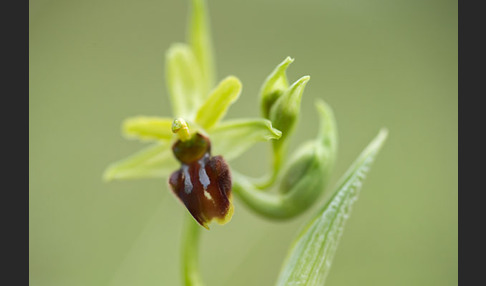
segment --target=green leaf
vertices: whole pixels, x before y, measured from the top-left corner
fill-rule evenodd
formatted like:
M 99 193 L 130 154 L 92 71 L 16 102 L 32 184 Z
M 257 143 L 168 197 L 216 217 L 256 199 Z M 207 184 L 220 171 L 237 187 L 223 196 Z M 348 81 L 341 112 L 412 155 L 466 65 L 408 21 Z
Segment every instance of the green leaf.
M 191 119 L 194 114 L 197 107 L 202 103 L 204 94 L 205 93 L 201 71 L 195 56 L 190 47 L 186 44 L 176 43 L 170 47 L 166 54 L 166 78 L 168 90 L 170 96 L 175 117 L 184 117 L 187 119 Z
M 375 157 L 382 146 L 387 136 L 387 131 L 383 129 L 360 155 L 344 176 L 335 193 L 325 206 L 303 231 L 294 242 L 283 265 L 277 284 L 278 286 L 291 285 L 303 285 L 312 286 L 323 285 L 330 268 L 339 240 L 342 234 L 345 223 L 350 214 L 352 205 L 357 199 L 363 181 Z
M 168 118 L 140 116 L 139 116 L 138 117 L 134 117 L 124 120 L 122 129 L 125 136 L 129 138 L 135 138 L 146 141 L 149 140 L 171 140 L 174 135 L 171 130 L 172 124 L 172 120 Z
M 127 179 L 150 178 L 154 178 L 167 177 L 178 168 L 178 164 L 172 153 L 171 147 L 171 143 L 167 141 L 159 142 L 123 160 L 113 163 L 108 167 L 103 176 L 105 181 L 110 181 L 114 179 Z
M 286 70 L 289 65 L 295 60 L 289 57 L 288 56 L 283 62 L 278 65 L 266 79 L 262 86 L 260 93 L 260 99 L 262 114 L 264 118 L 269 118 L 269 113 L 272 106 L 275 102 L 283 93 L 289 87 L 288 82 L 286 74 Z
M 207 130 L 214 126 L 219 120 L 223 118 L 231 104 L 236 101 L 239 96 L 241 91 L 242 85 L 238 78 L 233 76 L 229 76 L 222 80 L 219 84 L 211 93 L 209 97 L 203 105 L 198 109 L 195 119 L 196 123 Z
M 270 121 L 265 119 L 240 119 L 236 120 L 225 121 L 213 128 L 210 135 L 213 143 L 213 155 L 223 155 L 226 160 L 230 160 L 236 158 L 257 142 L 275 139 L 279 139 L 281 135 L 281 132 L 273 127 Z
M 215 70 L 213 56 L 213 51 L 209 27 L 206 5 L 205 1 L 201 0 L 193 0 L 192 3 L 193 8 L 191 13 L 188 37 L 188 41 L 193 49 L 195 56 L 201 70 L 203 81 L 203 96 L 205 97 L 210 90 L 214 86 Z

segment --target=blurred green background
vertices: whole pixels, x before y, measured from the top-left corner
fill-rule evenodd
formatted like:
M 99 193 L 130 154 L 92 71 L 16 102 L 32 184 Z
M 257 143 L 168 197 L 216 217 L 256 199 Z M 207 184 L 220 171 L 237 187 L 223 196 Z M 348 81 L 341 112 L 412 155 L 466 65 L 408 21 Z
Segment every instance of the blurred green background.
M 457 1 L 440 0 L 346 0 L 317 1 L 209 0 L 209 6 L 219 79 L 230 74 L 238 76 L 244 84 L 242 96 L 230 110 L 229 118 L 259 116 L 258 91 L 264 79 L 275 66 L 288 55 L 296 59 L 287 72 L 292 82 L 304 75 L 312 76 L 303 98 L 300 122 L 292 147 L 315 135 L 317 115 L 313 105 L 315 98 L 323 98 L 334 108 L 340 139 L 338 160 L 331 187 L 382 126 L 389 128 L 390 136 L 364 184 L 360 197 L 348 222 L 326 285 L 457 285 L 458 200 L 457 27 Z M 30 0 L 30 100 L 29 105 L 30 285 L 180 285 L 179 256 L 181 225 L 186 210 L 169 191 L 165 180 L 144 180 L 103 183 L 100 176 L 109 164 L 143 148 L 143 143 L 123 139 L 120 132 L 121 120 L 134 115 L 171 115 L 164 77 L 164 54 L 171 43 L 184 41 L 190 1 L 148 0 L 131 1 L 125 0 Z M 231 223 L 204 233 L 202 241 L 201 265 L 206 285 L 273 285 L 288 247 L 299 229 L 325 201 L 323 197 L 312 210 L 293 220 L 285 222 L 268 221 L 253 214 L 236 200 L 234 217 Z M 234 168 L 251 175 L 259 175 L 267 171 L 268 145 L 261 142 L 232 164 Z

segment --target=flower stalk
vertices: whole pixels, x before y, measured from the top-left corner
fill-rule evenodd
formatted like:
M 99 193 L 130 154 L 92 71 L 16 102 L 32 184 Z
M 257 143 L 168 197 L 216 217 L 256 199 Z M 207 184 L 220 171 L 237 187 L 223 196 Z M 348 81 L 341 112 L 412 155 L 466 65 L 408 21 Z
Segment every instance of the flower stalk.
M 186 215 L 184 222 L 183 241 L 181 250 L 181 254 L 182 260 L 181 262 L 183 279 L 185 286 L 203 286 L 203 284 L 199 268 L 199 247 L 201 231 L 201 227 L 194 220 L 190 215 Z

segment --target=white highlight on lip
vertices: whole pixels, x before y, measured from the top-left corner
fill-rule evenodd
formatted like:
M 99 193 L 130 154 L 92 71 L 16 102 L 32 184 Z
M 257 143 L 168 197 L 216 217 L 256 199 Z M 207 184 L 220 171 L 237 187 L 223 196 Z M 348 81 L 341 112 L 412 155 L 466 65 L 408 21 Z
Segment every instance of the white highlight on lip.
M 203 187 L 205 192 L 205 196 L 208 197 L 206 194 L 207 187 L 209 186 L 210 182 L 210 180 L 207 174 L 205 169 L 205 165 L 209 156 L 209 154 L 205 154 L 203 158 L 201 158 L 198 162 L 200 166 L 199 173 L 199 180 Z M 211 197 L 210 194 L 209 197 Z
M 188 173 L 189 166 L 183 164 L 182 167 L 184 183 L 184 190 L 186 194 L 190 194 L 192 191 L 193 187 L 190 176 L 189 171 Z

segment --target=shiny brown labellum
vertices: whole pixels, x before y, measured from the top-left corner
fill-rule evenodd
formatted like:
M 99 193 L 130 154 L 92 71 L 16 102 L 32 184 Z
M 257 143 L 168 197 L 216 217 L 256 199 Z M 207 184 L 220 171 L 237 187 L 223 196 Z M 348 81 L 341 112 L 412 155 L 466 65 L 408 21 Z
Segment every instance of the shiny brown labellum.
M 197 133 L 189 141 L 177 141 L 172 147 L 174 155 L 181 163 L 181 168 L 170 175 L 169 183 L 172 190 L 183 203 L 198 223 L 207 228 L 209 223 L 214 219 L 221 224 L 228 222 L 231 218 L 233 213 L 233 206 L 231 200 L 231 177 L 229 168 L 227 164 L 221 156 L 211 156 L 210 151 L 211 147 L 209 139 L 201 134 Z

